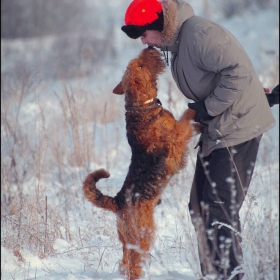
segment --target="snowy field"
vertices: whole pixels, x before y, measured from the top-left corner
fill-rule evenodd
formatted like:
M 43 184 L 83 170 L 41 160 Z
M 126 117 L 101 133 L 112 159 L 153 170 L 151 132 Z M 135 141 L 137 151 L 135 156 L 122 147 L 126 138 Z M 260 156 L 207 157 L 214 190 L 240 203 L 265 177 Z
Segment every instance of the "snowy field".
M 96 208 L 84 199 L 82 193 L 82 181 L 89 172 L 102 167 L 110 172 L 111 178 L 99 182 L 99 187 L 104 193 L 114 196 L 121 187 L 129 165 L 130 151 L 125 135 L 124 104 L 121 96 L 112 95 L 112 90 L 119 81 L 129 60 L 136 56 L 143 47 L 140 41 L 130 41 L 120 29 L 125 8 L 124 1 L 117 0 L 108 9 L 117 13 L 117 23 L 114 40 L 116 55 L 112 58 L 104 57 L 100 69 L 91 75 L 69 80 L 40 79 L 40 74 L 34 76 L 30 86 L 25 84 L 28 95 L 16 94 L 17 83 L 9 84 L 9 90 L 2 85 L 1 134 L 1 280 L 32 280 L 78 280 L 82 279 L 123 280 L 123 276 L 119 274 L 118 267 L 122 254 L 121 244 L 117 237 L 115 215 Z M 272 111 L 276 120 L 276 126 L 263 136 L 257 163 L 247 198 L 241 210 L 245 280 L 274 280 L 279 278 L 279 106 L 273 106 Z M 143 279 L 166 280 L 198 280 L 200 275 L 195 233 L 191 223 L 188 208 L 189 195 L 193 174 L 196 152 L 194 148 L 197 138 L 191 144 L 187 167 L 171 180 L 163 195 L 162 202 L 156 209 L 157 234 L 155 243 L 150 253 L 150 258 L 144 269 Z M 225 20 L 216 12 L 211 18 L 229 29 L 240 41 L 250 56 L 264 87 L 274 88 L 279 82 L 279 20 L 278 6 L 263 11 L 259 9 Z M 159 78 L 159 97 L 164 107 L 169 109 L 177 119 L 187 107 L 188 100 L 176 89 L 169 70 Z M 48 49 L 54 39 L 50 36 L 38 39 L 1 40 L 1 49 L 16 49 L 19 55 L 26 54 L 26 61 L 40 59 L 30 51 L 37 46 Z M 10 55 L 1 59 L 1 70 L 10 70 L 14 63 Z M 195 14 L 202 15 L 202 1 L 191 0 Z

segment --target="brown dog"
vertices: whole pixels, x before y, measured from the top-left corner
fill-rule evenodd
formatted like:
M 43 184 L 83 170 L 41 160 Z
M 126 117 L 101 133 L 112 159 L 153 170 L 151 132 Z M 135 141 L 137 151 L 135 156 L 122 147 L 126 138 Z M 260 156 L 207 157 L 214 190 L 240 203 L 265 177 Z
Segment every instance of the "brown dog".
M 117 225 L 119 238 L 123 245 L 123 259 L 121 265 L 121 272 L 128 276 L 130 280 L 137 279 L 141 276 L 142 269 L 141 265 L 147 257 L 155 236 L 154 209 L 159 202 L 162 193 L 171 177 L 186 165 L 187 148 L 193 133 L 192 121 L 196 112 L 190 109 L 186 110 L 180 120 L 176 121 L 171 113 L 163 108 L 157 98 L 157 78 L 164 70 L 166 66 L 160 51 L 148 48 L 143 50 L 137 58 L 132 60 L 127 67 L 122 80 L 112 92 L 119 94 L 125 94 L 126 124 L 128 142 L 131 146 L 132 156 L 128 173 L 122 188 L 114 198 L 102 194 L 96 187 L 96 183 L 100 178 L 109 178 L 109 173 L 102 169 L 89 174 L 82 185 L 85 197 L 96 206 L 117 213 Z

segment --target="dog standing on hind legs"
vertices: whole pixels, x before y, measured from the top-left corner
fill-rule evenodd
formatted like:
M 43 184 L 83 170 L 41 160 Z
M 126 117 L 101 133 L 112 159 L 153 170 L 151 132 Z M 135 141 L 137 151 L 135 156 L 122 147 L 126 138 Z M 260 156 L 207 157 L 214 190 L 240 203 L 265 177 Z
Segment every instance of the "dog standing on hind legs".
M 112 90 L 116 94 L 125 94 L 126 123 L 127 137 L 132 153 L 131 161 L 127 176 L 121 189 L 115 197 L 103 195 L 96 187 L 97 180 L 109 177 L 109 173 L 103 169 L 98 170 L 88 175 L 83 184 L 84 195 L 93 205 L 116 213 L 117 219 L 117 226 L 119 238 L 123 245 L 123 258 L 120 267 L 120 272 L 126 275 L 131 280 L 140 279 L 142 271 L 142 265 L 147 258 L 150 248 L 154 241 L 156 228 L 154 220 L 154 209 L 160 201 L 160 197 L 171 177 L 185 166 L 188 145 L 195 129 L 192 121 L 195 116 L 195 111 L 190 109 L 185 111 L 179 121 L 176 121 L 170 112 L 162 108 L 161 104 L 157 97 L 157 77 L 165 70 L 166 65 L 160 52 L 154 49 L 148 48 L 142 51 L 137 58 L 133 59 L 128 65 L 121 82 Z

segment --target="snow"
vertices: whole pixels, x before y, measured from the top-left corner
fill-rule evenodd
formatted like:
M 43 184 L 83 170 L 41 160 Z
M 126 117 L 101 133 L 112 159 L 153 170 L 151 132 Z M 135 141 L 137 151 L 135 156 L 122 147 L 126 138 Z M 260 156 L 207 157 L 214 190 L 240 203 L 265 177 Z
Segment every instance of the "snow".
M 118 191 L 126 175 L 130 156 L 129 148 L 125 136 L 125 122 L 122 116 L 105 124 L 98 118 L 96 133 L 105 136 L 107 143 L 103 143 L 104 137 L 95 136 L 92 140 L 97 154 L 95 162 L 89 162 L 86 167 L 64 166 L 64 177 L 59 181 L 59 171 L 47 174 L 40 178 L 31 175 L 24 185 L 23 194 L 30 203 L 24 206 L 30 208 L 30 217 L 25 217 L 32 219 L 32 199 L 39 186 L 48 198 L 50 219 L 58 224 L 52 225 L 53 235 L 47 237 L 51 245 L 50 253 L 45 253 L 43 248 L 39 254 L 32 246 L 20 245 L 18 251 L 25 261 L 21 261 L 16 249 L 9 249 L 3 241 L 5 236 L 18 234 L 15 232 L 7 232 L 9 223 L 16 223 L 15 216 L 4 217 L 6 222 L 2 221 L 1 234 L 1 279 L 74 280 L 86 279 L 106 280 L 124 280 L 123 276 L 119 274 L 118 267 L 122 254 L 121 244 L 118 240 L 114 215 L 94 207 L 82 198 L 81 187 L 82 181 L 90 170 L 105 167 L 111 172 L 111 178 L 99 182 L 99 187 L 105 194 L 114 195 Z M 279 251 L 279 128 L 279 105 L 272 108 L 277 125 L 263 136 L 260 153 L 248 195 L 240 213 L 242 218 L 244 255 L 245 260 L 244 269 L 247 273 L 244 280 L 263 279 L 279 279 L 279 260 L 272 259 L 276 255 L 271 250 Z M 196 238 L 188 211 L 189 192 L 193 174 L 195 157 L 195 139 L 192 144 L 187 168 L 173 178 L 163 195 L 162 202 L 156 209 L 155 215 L 157 226 L 156 238 L 148 263 L 143 267 L 144 273 L 143 279 L 184 280 L 199 279 L 199 263 L 197 253 Z M 279 18 L 278 9 L 259 10 L 227 20 L 213 14 L 213 19 L 222 24 L 235 35 L 247 51 L 259 75 L 264 87 L 274 87 L 279 81 L 274 69 L 279 68 L 276 61 L 279 57 Z M 65 82 L 73 88 L 86 89 L 92 98 L 98 95 L 103 101 L 98 106 L 102 113 L 106 102 L 123 107 L 122 97 L 112 96 L 111 90 L 120 80 L 128 61 L 137 55 L 143 47 L 139 41 L 130 41 L 116 26 L 115 35 L 116 58 L 105 58 L 98 72 L 91 76 Z M 61 116 L 60 108 L 54 92 L 60 93 L 64 87 L 64 82 L 57 80 L 44 80 L 41 86 L 43 94 L 38 92 L 35 100 L 30 100 L 24 104 L 21 114 L 23 123 L 28 126 L 31 120 L 38 118 L 43 107 L 47 125 L 54 120 L 54 116 Z M 172 85 L 173 98 L 170 104 L 166 90 L 171 77 L 168 70 L 159 80 L 159 95 L 164 107 L 168 107 L 177 118 L 186 107 L 187 101 Z M 8 45 L 21 54 L 27 48 L 26 61 L 37 60 L 31 49 L 44 48 L 49 51 L 54 38 L 50 36 L 39 40 L 31 39 L 2 40 L 4 46 Z M 115 11 L 118 23 L 122 24 L 124 8 L 124 1 L 111 1 L 108 10 Z M 202 1 L 190 1 L 197 15 L 202 13 Z M 2 59 L 1 68 L 8 69 L 15 61 Z M 262 260 L 264 275 L 256 273 L 259 259 Z M 38 132 L 40 123 L 33 127 L 35 139 L 43 136 Z M 87 1 L 89 5 L 101 5 L 101 1 L 95 2 Z

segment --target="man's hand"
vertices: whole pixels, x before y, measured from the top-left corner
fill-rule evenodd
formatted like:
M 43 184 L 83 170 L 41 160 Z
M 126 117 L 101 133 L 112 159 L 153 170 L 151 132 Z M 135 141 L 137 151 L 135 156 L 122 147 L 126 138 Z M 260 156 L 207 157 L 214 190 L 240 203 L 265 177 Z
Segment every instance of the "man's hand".
M 265 93 L 270 107 L 275 106 L 273 105 L 279 104 L 279 85 L 277 85 L 272 91 L 271 93 Z
M 199 101 L 201 102 L 189 103 L 188 102 L 188 107 L 196 111 L 196 115 L 194 120 L 195 122 L 199 122 L 209 120 L 211 120 L 215 117 L 210 116 L 207 111 L 204 101 Z

